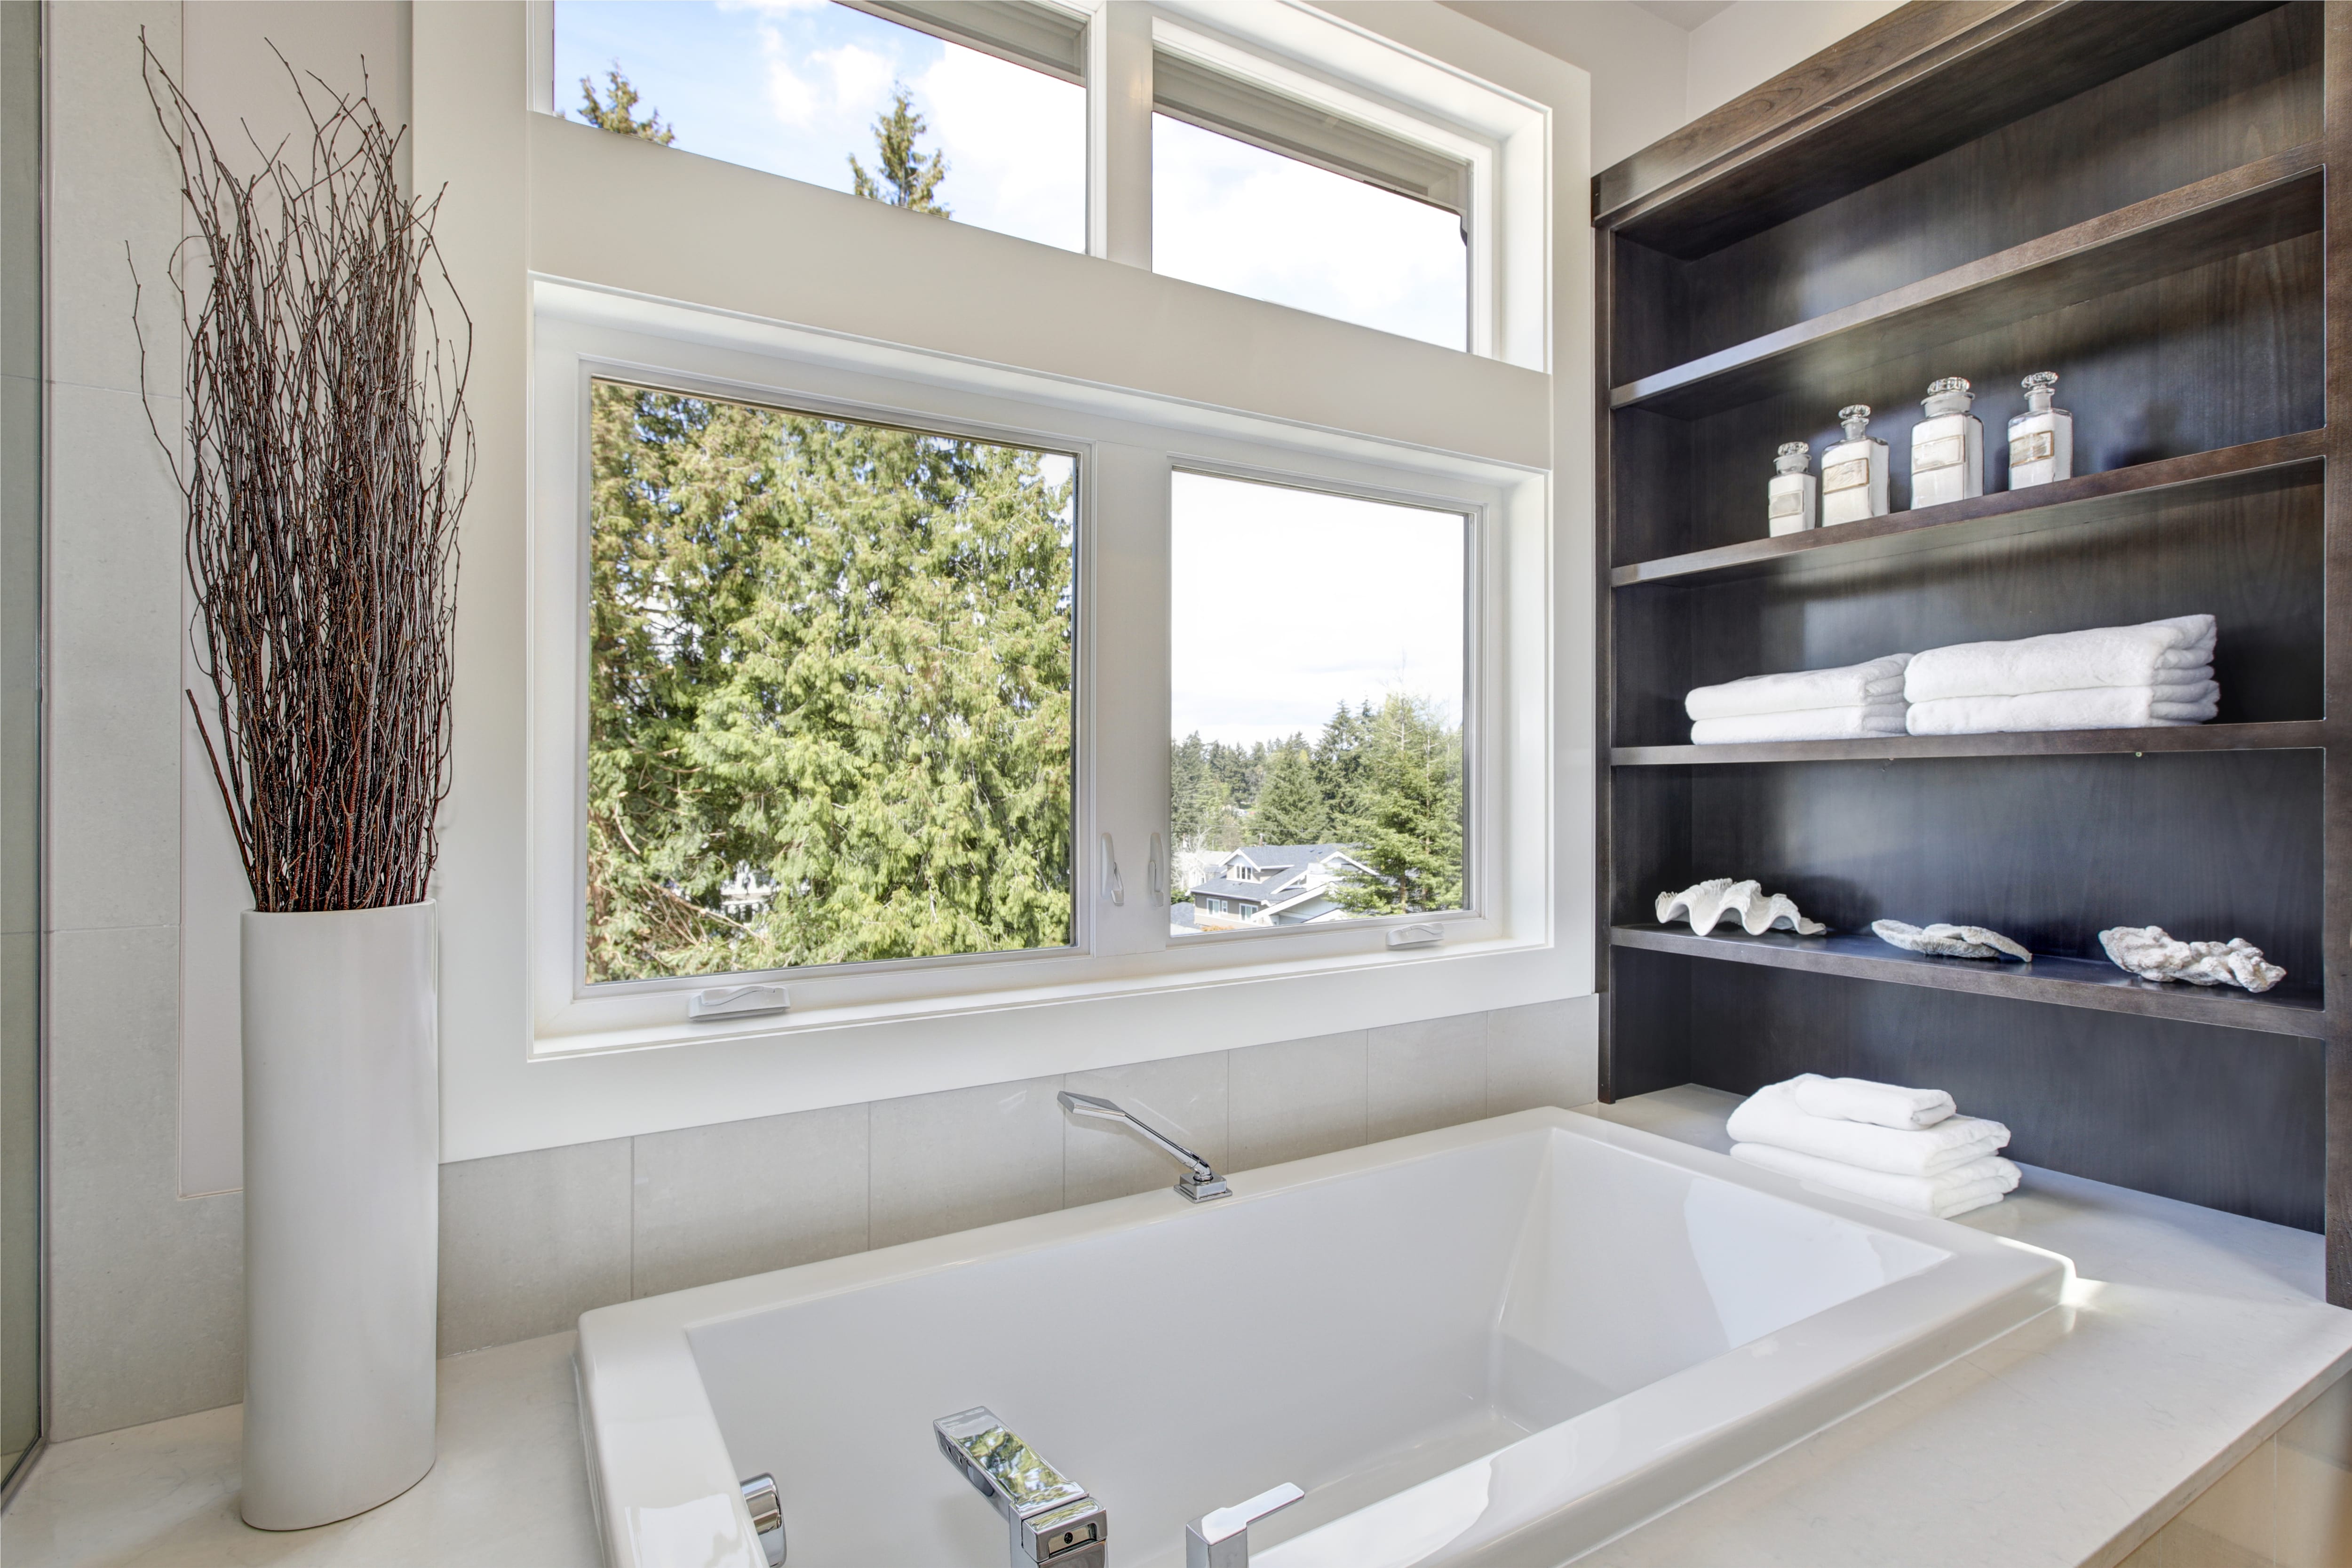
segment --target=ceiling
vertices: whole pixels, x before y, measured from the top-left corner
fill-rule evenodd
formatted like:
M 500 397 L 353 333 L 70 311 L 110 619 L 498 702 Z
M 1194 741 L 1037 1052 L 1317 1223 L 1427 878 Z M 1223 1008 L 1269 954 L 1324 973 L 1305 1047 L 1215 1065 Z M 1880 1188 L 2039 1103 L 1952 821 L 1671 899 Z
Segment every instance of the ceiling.
M 1687 32 L 1693 29 L 1730 7 L 1734 0 L 1632 0 L 1638 7 Z

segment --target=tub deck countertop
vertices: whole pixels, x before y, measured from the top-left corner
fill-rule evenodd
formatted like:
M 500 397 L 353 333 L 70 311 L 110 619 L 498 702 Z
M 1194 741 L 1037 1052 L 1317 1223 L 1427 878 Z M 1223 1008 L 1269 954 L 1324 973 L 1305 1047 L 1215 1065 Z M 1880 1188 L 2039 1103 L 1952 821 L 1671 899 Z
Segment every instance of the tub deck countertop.
M 1956 1222 L 2069 1256 L 2082 1278 L 2069 1303 L 1578 1561 L 1580 1568 L 2111 1568 L 2206 1493 L 2132 1568 L 2223 1563 L 2332 1568 L 2352 1561 L 2352 1314 L 2325 1306 L 2320 1237 L 2029 1167 L 2019 1194 Z M 58 1446 L 0 1521 L 0 1557 L 13 1568 L 196 1568 L 260 1563 L 292 1568 L 597 1568 L 565 1333 L 442 1363 L 442 1456 L 434 1472 L 404 1497 L 353 1521 L 285 1536 L 247 1531 L 235 1513 L 239 1412 L 230 1407 Z M 1685 1087 L 1588 1110 L 1612 1120 L 1718 1150 L 1733 1096 Z

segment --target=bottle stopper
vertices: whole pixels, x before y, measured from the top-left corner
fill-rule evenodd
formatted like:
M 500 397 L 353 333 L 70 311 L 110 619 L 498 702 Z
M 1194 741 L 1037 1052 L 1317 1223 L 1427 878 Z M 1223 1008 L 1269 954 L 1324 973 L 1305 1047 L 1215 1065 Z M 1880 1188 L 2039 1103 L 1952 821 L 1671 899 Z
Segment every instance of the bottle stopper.
M 1838 416 L 1848 439 L 1859 439 L 1864 437 L 1872 411 L 1870 405 L 1856 404 L 1840 409 Z

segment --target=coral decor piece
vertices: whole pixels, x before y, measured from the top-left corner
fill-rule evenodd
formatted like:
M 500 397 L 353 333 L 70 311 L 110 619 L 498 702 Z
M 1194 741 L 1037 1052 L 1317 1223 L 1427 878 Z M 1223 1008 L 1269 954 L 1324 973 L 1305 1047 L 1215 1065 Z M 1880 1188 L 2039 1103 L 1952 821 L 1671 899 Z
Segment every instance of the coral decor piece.
M 1875 921 L 1870 928 L 1881 940 L 1905 950 L 1929 955 L 1997 961 L 2004 957 L 2030 963 L 2033 955 L 2025 948 L 2001 934 L 1981 926 L 1936 923 L 1921 928 L 1893 920 Z
M 1749 935 L 1759 935 L 1778 926 L 1802 935 L 1820 935 L 1829 928 L 1802 916 L 1795 903 L 1785 894 L 1764 895 L 1758 881 L 1713 878 L 1675 893 L 1661 893 L 1656 900 L 1657 921 L 1670 924 L 1677 918 L 1686 918 L 1694 932 L 1706 935 L 1726 916 L 1734 918 Z
M 2284 967 L 2265 962 L 2262 950 L 2238 937 L 2223 942 L 2187 942 L 2172 938 L 2162 928 L 2152 925 L 2145 928 L 2117 927 L 2098 932 L 2098 940 L 2110 959 L 2119 967 L 2141 978 L 2155 981 L 2181 981 L 2202 986 L 2232 985 L 2258 994 L 2269 990 L 2286 975 Z

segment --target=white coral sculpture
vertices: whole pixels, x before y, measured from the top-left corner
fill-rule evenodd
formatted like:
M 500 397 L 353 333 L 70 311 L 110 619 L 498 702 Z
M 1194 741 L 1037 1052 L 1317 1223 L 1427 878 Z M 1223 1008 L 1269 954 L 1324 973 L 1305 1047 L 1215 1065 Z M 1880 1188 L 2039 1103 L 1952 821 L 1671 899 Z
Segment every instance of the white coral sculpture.
M 1759 881 L 1713 878 L 1675 893 L 1661 893 L 1655 901 L 1659 923 L 1671 923 L 1679 916 L 1686 918 L 1694 932 L 1706 935 L 1725 916 L 1734 917 L 1748 934 L 1759 935 L 1778 926 L 1802 935 L 1820 935 L 1829 928 L 1802 916 L 1795 903 L 1785 894 L 1763 895 Z
M 2262 951 L 2240 937 L 2226 942 L 2186 942 L 2172 938 L 2160 926 L 2143 928 L 2118 927 L 2100 931 L 2097 939 L 2111 960 L 2121 968 L 2142 978 L 2156 981 L 2181 981 L 2202 986 L 2234 985 L 2253 993 L 2267 992 L 2286 975 L 2283 967 L 2265 962 Z
M 2004 957 L 2030 963 L 2033 955 L 2021 944 L 1998 932 L 1979 926 L 1934 923 L 1921 929 L 1891 919 L 1874 921 L 1871 930 L 1883 940 L 1899 948 L 1925 954 L 1979 960 L 1998 960 Z

